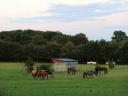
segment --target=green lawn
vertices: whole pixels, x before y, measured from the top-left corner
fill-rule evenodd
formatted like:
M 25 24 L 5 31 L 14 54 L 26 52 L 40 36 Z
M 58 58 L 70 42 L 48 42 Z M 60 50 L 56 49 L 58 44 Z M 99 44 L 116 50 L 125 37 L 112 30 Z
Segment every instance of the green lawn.
M 82 76 L 82 72 L 85 70 L 94 70 L 95 65 L 78 65 L 78 71 L 76 75 L 75 76 L 67 75 L 67 73 L 55 73 L 55 77 L 54 78 L 50 78 L 47 80 L 33 80 L 33 77 L 32 79 L 31 74 L 27 74 L 25 71 L 24 65 L 21 63 L 0 63 L 0 96 L 128 96 L 128 65 L 126 66 L 117 65 L 115 69 L 109 71 L 107 75 L 103 75 L 103 73 L 101 76 L 95 77 L 92 79 L 83 79 Z

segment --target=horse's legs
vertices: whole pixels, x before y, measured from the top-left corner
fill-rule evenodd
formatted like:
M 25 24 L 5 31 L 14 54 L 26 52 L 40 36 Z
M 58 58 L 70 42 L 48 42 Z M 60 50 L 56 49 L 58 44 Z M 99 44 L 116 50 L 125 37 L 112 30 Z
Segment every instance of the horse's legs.
M 37 76 L 37 79 L 40 80 L 40 76 Z
M 36 76 L 34 76 L 33 77 L 36 81 Z
M 86 74 L 85 73 L 85 77 L 88 78 L 88 75 Z
M 85 73 L 83 73 L 83 78 L 85 78 Z
M 43 81 L 45 79 L 45 75 L 43 73 L 42 77 Z
M 68 67 L 68 74 L 70 74 L 70 69 Z
M 73 74 L 75 75 L 75 70 L 73 70 Z
M 47 80 L 48 78 L 48 73 L 46 76 Z

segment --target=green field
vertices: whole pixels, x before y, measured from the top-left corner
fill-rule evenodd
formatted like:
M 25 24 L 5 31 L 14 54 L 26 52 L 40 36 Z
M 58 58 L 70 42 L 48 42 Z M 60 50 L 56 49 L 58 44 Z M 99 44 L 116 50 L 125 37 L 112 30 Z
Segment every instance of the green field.
M 75 76 L 69 75 L 68 76 L 66 72 L 62 73 L 55 73 L 55 77 L 54 78 L 50 78 L 47 80 L 34 80 L 31 76 L 31 74 L 26 73 L 25 70 L 24 65 L 21 63 L 0 63 L 0 96 L 128 96 L 128 65 L 120 65 L 116 66 L 116 68 L 112 70 L 109 70 L 108 74 L 106 75 L 103 74 L 92 79 L 83 79 L 82 76 L 82 72 L 86 70 L 94 70 L 95 65 L 78 65 L 78 71 L 76 75 Z

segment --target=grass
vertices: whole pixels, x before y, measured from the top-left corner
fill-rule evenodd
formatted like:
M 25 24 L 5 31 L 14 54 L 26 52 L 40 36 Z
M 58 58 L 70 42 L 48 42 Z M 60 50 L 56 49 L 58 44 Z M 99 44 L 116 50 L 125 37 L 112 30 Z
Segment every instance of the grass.
M 128 79 L 128 65 L 123 66 L 119 65 L 114 69 L 109 71 L 107 75 L 103 75 L 103 73 L 101 76 L 95 77 L 92 79 L 83 79 L 82 76 L 82 72 L 86 70 L 94 70 L 95 65 L 78 65 L 78 71 L 76 75 L 75 76 L 67 75 L 67 73 L 65 72 L 61 73 L 57 73 L 55 74 L 55 78 L 50 78 L 47 80 L 33 80 L 33 77 L 32 79 L 31 74 L 26 73 L 25 70 L 23 63 L 0 63 L 0 96 L 128 96 L 128 83 L 127 85 Z

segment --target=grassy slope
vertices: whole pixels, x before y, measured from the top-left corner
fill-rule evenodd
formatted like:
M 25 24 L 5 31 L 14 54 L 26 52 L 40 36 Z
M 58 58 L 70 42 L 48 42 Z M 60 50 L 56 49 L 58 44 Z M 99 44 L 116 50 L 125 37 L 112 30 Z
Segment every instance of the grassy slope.
M 30 74 L 28 74 L 24 71 L 24 67 L 23 64 L 19 63 L 0 63 L 0 85 L 2 92 L 2 94 L 4 94 L 8 96 L 128 96 L 128 66 L 115 66 L 117 67 L 113 70 L 109 70 L 109 72 L 107 75 L 103 75 L 96 77 L 92 79 L 83 79 L 81 75 L 83 70 L 87 70 L 94 69 L 94 66 L 81 65 L 79 66 L 78 67 L 79 72 L 74 76 L 68 76 L 67 73 L 61 73 L 55 74 L 55 78 L 49 78 L 49 80 L 33 80 Z

